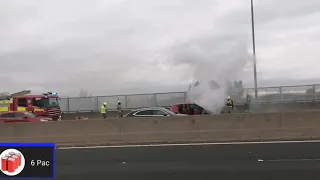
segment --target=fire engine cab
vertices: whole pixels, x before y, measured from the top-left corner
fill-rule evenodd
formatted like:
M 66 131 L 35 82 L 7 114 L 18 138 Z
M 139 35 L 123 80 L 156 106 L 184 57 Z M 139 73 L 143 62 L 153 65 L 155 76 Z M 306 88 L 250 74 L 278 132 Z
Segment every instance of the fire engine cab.
M 61 111 L 59 103 L 59 98 L 57 93 L 50 92 L 44 93 L 41 95 L 30 95 L 31 91 L 30 90 L 27 90 L 9 95 L 0 95 L 0 112 L 19 111 L 21 112 L 28 111 L 40 116 L 49 117 L 56 121 L 60 121 L 61 119 Z

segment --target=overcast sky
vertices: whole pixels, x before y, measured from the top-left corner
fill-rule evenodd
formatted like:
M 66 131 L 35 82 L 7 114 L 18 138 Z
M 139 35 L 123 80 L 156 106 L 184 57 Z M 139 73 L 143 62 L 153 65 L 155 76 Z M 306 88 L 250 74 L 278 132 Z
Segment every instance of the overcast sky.
M 229 78 L 243 79 L 249 86 L 253 83 L 251 58 L 252 46 L 250 12 L 250 0 L 157 0 L 50 0 L 0 0 L 0 69 L 1 91 L 18 91 L 24 89 L 30 89 L 35 92 L 52 91 L 57 91 L 64 95 L 78 94 L 81 88 L 92 91 L 92 95 L 173 91 L 184 90 L 193 79 L 216 79 L 221 77 L 224 72 L 235 75 Z M 320 57 L 320 0 L 255 0 L 256 44 L 258 76 L 260 84 L 277 79 L 284 79 L 280 82 L 292 82 L 296 79 L 320 79 L 319 63 Z M 320 81 L 314 80 L 306 83 L 320 83 Z

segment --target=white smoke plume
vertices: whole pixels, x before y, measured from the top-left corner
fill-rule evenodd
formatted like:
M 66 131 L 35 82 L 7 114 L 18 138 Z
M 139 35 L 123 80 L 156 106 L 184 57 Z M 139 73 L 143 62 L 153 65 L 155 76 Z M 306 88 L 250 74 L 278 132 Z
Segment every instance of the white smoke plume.
M 249 59 L 251 58 L 248 53 L 248 38 L 246 34 L 226 35 L 224 33 L 223 37 L 216 35 L 205 35 L 201 37 L 193 39 L 189 41 L 175 45 L 170 51 L 170 62 L 176 65 L 188 65 L 190 71 L 186 73 L 191 73 L 194 81 L 200 82 L 190 86 L 188 94 L 189 100 L 197 104 L 214 113 L 219 113 L 224 106 L 230 81 L 239 80 L 243 80 L 245 73 L 245 67 Z M 213 80 L 218 83 L 220 88 L 213 88 L 212 83 Z

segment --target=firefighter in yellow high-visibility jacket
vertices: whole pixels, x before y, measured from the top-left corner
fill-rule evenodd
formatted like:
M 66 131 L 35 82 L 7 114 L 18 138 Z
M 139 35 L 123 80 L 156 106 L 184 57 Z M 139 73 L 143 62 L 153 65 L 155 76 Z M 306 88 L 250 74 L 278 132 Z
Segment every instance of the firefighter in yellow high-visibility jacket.
M 107 117 L 107 110 L 108 112 L 107 107 L 107 102 L 104 102 L 101 107 L 100 111 L 103 118 L 104 119 L 108 118 Z
M 234 103 L 231 97 L 229 95 L 227 99 L 227 104 L 226 105 L 228 109 L 228 113 L 233 113 L 234 105 Z

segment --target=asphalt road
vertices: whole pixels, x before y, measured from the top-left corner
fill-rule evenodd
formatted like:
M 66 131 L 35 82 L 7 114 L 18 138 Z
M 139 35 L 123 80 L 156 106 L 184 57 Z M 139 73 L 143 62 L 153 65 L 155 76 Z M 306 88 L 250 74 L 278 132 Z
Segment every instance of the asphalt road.
M 259 144 L 240 144 L 208 145 L 180 146 L 140 147 L 135 147 L 78 149 L 57 150 L 57 179 L 72 179 L 82 180 L 99 179 L 122 180 L 169 180 L 173 179 L 178 180 L 187 180 L 191 179 L 198 180 L 218 178 L 222 180 L 229 179 L 237 179 L 250 178 L 258 180 L 263 179 L 273 180 L 277 179 L 286 180 L 300 179 L 301 180 L 320 179 L 320 143 L 312 143 L 281 143 Z

